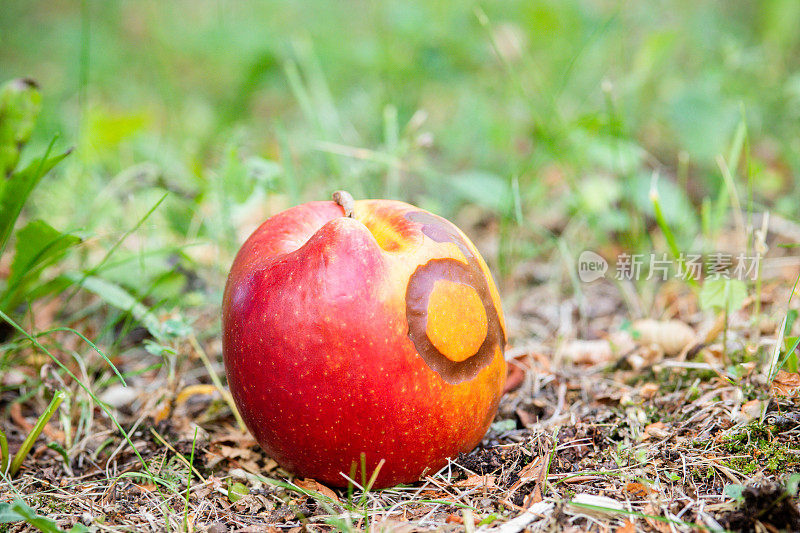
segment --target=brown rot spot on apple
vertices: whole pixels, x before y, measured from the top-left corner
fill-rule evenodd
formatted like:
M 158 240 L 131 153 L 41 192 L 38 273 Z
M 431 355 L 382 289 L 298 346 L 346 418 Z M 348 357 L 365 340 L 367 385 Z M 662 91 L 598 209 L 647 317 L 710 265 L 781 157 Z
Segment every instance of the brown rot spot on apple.
M 427 212 L 421 211 L 414 211 L 405 215 L 405 219 L 421 224 L 422 233 L 435 241 L 440 243 L 451 242 L 457 245 L 468 261 L 474 260 L 474 255 L 467 243 L 457 230 L 453 224 L 442 218 Z
M 493 360 L 496 350 L 502 351 L 505 344 L 505 334 L 501 325 L 499 312 L 492 299 L 487 279 L 476 257 L 463 237 L 451 224 L 429 213 L 413 212 L 406 215 L 407 219 L 422 224 L 422 233 L 438 242 L 451 242 L 457 245 L 467 259 L 467 263 L 454 259 L 433 259 L 418 267 L 410 278 L 406 293 L 406 314 L 410 337 L 421 357 L 449 384 L 455 384 L 472 379 Z

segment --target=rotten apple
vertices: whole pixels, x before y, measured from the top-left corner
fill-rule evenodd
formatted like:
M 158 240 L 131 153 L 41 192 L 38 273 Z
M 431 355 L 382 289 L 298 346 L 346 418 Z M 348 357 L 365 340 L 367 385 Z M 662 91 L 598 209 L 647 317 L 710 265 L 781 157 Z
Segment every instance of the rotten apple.
M 223 351 L 229 387 L 243 419 L 264 450 L 287 470 L 337 487 L 348 484 L 344 476 L 366 456 L 367 477 L 381 464 L 374 487 L 384 487 L 417 480 L 424 472 L 432 473 L 446 464 L 447 459 L 478 445 L 495 415 L 505 380 L 505 326 L 499 296 L 487 266 L 472 243 L 456 226 L 444 219 L 405 203 L 387 200 L 339 201 L 310 202 L 269 217 L 245 242 L 232 265 L 223 300 Z

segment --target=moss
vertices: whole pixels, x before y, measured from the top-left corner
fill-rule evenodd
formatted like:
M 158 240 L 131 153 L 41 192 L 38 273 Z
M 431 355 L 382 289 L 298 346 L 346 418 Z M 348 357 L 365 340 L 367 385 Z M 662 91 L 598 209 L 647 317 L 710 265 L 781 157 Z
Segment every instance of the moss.
M 706 481 L 714 478 L 716 471 L 712 466 L 707 466 L 704 471 L 702 468 L 692 468 L 690 471 L 694 478 L 700 481 Z
M 796 456 L 789 451 L 789 446 L 775 439 L 769 426 L 755 422 L 746 426 L 739 432 L 726 438 L 723 442 L 723 448 L 732 455 L 739 456 L 723 462 L 724 465 L 744 474 L 751 474 L 762 468 L 768 472 L 785 472 L 788 466 L 797 462 Z

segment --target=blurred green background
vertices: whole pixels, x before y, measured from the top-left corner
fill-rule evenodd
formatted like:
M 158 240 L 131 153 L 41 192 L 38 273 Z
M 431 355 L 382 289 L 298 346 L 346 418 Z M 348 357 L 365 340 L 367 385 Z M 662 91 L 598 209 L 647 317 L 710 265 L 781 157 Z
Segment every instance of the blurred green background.
M 328 198 L 332 191 L 344 187 L 358 197 L 391 197 L 410 201 L 446 216 L 483 224 L 497 238 L 483 249 L 503 275 L 521 261 L 562 248 L 578 251 L 590 245 L 652 250 L 657 245 L 649 194 L 655 172 L 664 215 L 684 248 L 703 249 L 725 227 L 732 192 L 724 186 L 720 163 L 729 165 L 745 208 L 798 216 L 800 153 L 800 3 L 794 0 L 613 2 L 603 0 L 474 2 L 406 2 L 53 1 L 5 0 L 0 18 L 0 71 L 3 79 L 31 77 L 42 85 L 43 111 L 27 154 L 40 153 L 57 133 L 56 146 L 77 148 L 38 188 L 27 209 L 62 231 L 78 232 L 89 244 L 80 259 L 85 267 L 144 219 L 120 249 L 103 267 L 104 275 L 141 297 L 176 273 L 175 263 L 206 262 L 224 272 L 242 237 L 267 215 L 300 201 Z M 169 193 L 153 214 L 143 218 L 165 193 Z

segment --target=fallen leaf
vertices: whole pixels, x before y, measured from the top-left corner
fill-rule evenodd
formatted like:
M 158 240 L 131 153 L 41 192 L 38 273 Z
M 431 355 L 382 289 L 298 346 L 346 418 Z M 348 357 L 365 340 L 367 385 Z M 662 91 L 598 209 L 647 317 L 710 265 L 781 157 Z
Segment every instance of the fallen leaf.
M 406 521 L 402 521 L 390 519 L 386 519 L 379 522 L 371 522 L 369 530 L 370 533 L 411 533 L 418 531 L 416 526 Z
M 518 474 L 518 481 L 512 486 L 511 491 L 512 493 L 518 489 L 522 485 L 534 480 L 538 477 L 541 466 L 541 458 L 536 457 L 536 459 L 521 469 Z
M 176 397 L 175 401 L 176 405 L 180 405 L 186 402 L 191 396 L 198 395 L 213 395 L 219 392 L 216 386 L 207 384 L 195 384 L 183 388 Z
M 210 444 L 232 443 L 239 447 L 246 448 L 251 448 L 257 445 L 256 441 L 249 432 L 243 432 L 231 427 L 228 431 L 218 435 Z
M 762 409 L 762 403 L 759 399 L 755 399 L 747 402 L 742 405 L 741 410 L 741 416 L 744 421 L 749 421 L 754 419 L 760 417 Z
M 623 525 L 616 529 L 615 533 L 635 533 L 636 529 L 634 523 L 628 520 L 626 520 L 623 524 Z
M 538 421 L 538 417 L 535 417 L 528 412 L 523 409 L 516 409 L 515 413 L 524 427 L 529 427 Z
M 228 459 L 236 459 L 253 460 L 259 455 L 252 450 L 247 448 L 234 447 L 223 445 L 217 445 L 217 450 L 222 456 Z
M 514 485 L 509 489 L 509 497 L 511 496 L 525 484 L 535 481 L 534 488 L 524 497 L 522 508 L 526 509 L 535 503 L 542 501 L 542 494 L 541 490 L 544 482 L 544 478 L 546 467 L 550 460 L 550 452 L 546 454 L 538 457 L 533 461 L 522 468 L 518 474 L 518 479 Z
M 22 414 L 22 403 L 12 403 L 9 409 L 9 414 L 14 423 L 23 430 L 23 433 L 31 433 L 35 427 L 27 421 Z M 42 432 L 48 439 L 59 442 L 64 442 L 64 435 L 62 431 L 53 429 L 50 421 L 43 427 Z
M 306 490 L 317 492 L 329 498 L 338 503 L 340 501 L 337 494 L 333 490 L 311 478 L 306 478 L 301 480 L 294 480 L 297 486 Z
M 525 369 L 519 361 L 515 360 L 509 360 L 506 381 L 504 388 L 503 394 L 513 391 L 520 387 L 524 380 L 525 376 Z
M 665 354 L 664 350 L 658 344 L 649 344 L 647 345 L 643 345 L 627 356 L 627 361 L 634 370 L 640 370 L 651 367 L 663 359 Z
M 792 373 L 781 370 L 775 375 L 770 387 L 770 393 L 774 396 L 794 397 L 800 394 L 800 374 L 796 373 Z
M 582 365 L 593 365 L 606 364 L 615 360 L 616 357 L 608 340 L 603 339 L 599 340 L 573 340 L 564 345 L 562 352 L 564 356 L 575 364 Z
M 632 326 L 633 330 L 639 333 L 638 341 L 643 345 L 654 344 L 660 347 L 666 354 L 671 356 L 679 353 L 688 345 L 695 342 L 695 332 L 690 326 L 678 320 L 670 320 L 660 321 L 652 319 L 642 319 L 634 322 Z
M 649 382 L 641 386 L 639 390 L 640 396 L 645 399 L 652 399 L 659 390 L 659 385 L 655 383 Z
M 625 491 L 635 498 L 644 498 L 652 491 L 643 484 L 638 482 L 629 482 L 624 486 Z
M 124 407 L 132 403 L 138 396 L 137 390 L 131 387 L 127 387 L 120 384 L 113 384 L 106 389 L 99 397 L 102 402 L 116 409 Z
M 496 481 L 496 476 L 490 475 L 470 475 L 467 479 L 454 483 L 455 486 L 467 488 L 476 488 L 480 487 L 487 488 L 496 488 L 495 479 Z
M 231 503 L 236 503 L 246 497 L 250 495 L 249 489 L 243 483 L 239 482 L 233 482 L 228 487 L 228 498 Z
M 542 501 L 543 500 L 542 493 L 542 489 L 545 482 L 545 477 L 550 460 L 551 455 L 549 451 L 543 456 L 539 457 L 536 462 L 540 464 L 536 473 L 536 483 L 533 490 L 526 496 L 523 503 L 523 507 L 527 509 L 533 505 Z
M 9 415 L 12 420 L 17 426 L 23 430 L 23 433 L 30 433 L 33 429 L 33 425 L 26 420 L 22 414 L 22 407 L 21 403 L 15 403 L 12 403 L 9 409 Z
M 666 522 L 658 520 L 649 516 L 645 516 L 644 519 L 652 528 L 660 533 L 671 533 L 672 528 L 670 524 Z M 644 509 L 644 515 L 661 516 L 661 512 L 651 504 L 648 504 Z
M 662 422 L 655 422 L 645 426 L 645 433 L 650 436 L 660 439 L 669 438 L 670 434 L 666 429 L 666 424 Z
M 446 520 L 446 523 L 463 524 L 463 520 L 459 515 L 452 513 L 450 514 L 449 514 Z

